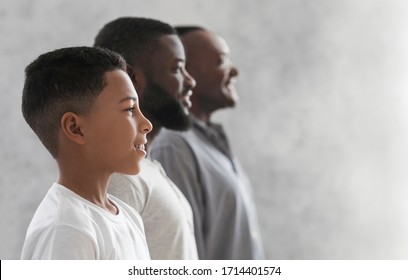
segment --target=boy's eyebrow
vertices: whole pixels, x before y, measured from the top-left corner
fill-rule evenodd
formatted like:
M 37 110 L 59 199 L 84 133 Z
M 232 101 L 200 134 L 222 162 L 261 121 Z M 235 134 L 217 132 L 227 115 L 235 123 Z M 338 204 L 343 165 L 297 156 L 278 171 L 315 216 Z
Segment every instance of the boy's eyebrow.
M 137 99 L 138 98 L 131 96 L 127 96 L 129 97 L 126 97 L 120 100 L 119 103 L 121 103 L 129 100 L 136 101 Z

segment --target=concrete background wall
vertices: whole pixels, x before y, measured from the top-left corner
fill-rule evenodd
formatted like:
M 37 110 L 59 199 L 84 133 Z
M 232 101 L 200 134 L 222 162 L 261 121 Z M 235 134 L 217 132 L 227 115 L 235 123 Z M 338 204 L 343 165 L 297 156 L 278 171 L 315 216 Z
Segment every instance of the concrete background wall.
M 237 85 L 242 100 L 237 108 L 218 113 L 215 117 L 226 125 L 235 153 L 241 160 L 253 182 L 267 256 L 272 259 L 391 259 L 408 258 L 407 165 L 408 122 L 407 105 L 408 74 L 407 5 L 398 0 L 317 0 L 313 1 L 291 0 L 189 0 L 111 1 L 89 0 L 3 0 L 0 4 L 0 135 L 0 259 L 19 259 L 27 226 L 37 206 L 51 184 L 58 176 L 52 159 L 23 120 L 20 107 L 25 66 L 43 52 L 66 46 L 91 45 L 97 32 L 106 22 L 121 16 L 141 16 L 157 18 L 172 24 L 201 24 L 223 36 L 231 47 L 233 60 L 241 70 Z

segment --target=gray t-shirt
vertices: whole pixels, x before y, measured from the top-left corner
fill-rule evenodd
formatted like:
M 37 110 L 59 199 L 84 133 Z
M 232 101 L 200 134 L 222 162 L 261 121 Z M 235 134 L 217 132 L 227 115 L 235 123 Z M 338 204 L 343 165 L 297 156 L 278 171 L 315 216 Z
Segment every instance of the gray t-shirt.
M 237 161 L 231 157 L 227 140 L 220 126 L 207 127 L 195 120 L 191 130 L 184 132 L 180 132 L 163 129 L 156 138 L 151 148 L 151 157 L 160 161 L 167 174 L 181 190 L 189 201 L 193 211 L 194 217 L 195 234 L 198 252 L 200 259 L 263 259 L 264 257 L 252 191 L 249 181 Z

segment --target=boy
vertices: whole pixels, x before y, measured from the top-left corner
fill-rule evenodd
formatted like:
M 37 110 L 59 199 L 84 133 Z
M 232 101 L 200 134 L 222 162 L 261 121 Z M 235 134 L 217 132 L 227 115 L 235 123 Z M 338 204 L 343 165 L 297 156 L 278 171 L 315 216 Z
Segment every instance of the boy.
M 142 111 L 154 125 L 154 129 L 148 136 L 150 145 L 162 127 L 177 130 L 187 130 L 190 124 L 189 113 L 191 89 L 195 86 L 195 81 L 187 72 L 184 67 L 185 59 L 184 48 L 174 29 L 166 23 L 153 19 L 133 17 L 124 17 L 109 22 L 101 29 L 96 37 L 94 45 L 107 48 L 123 55 L 128 64 L 128 73 L 140 97 L 140 106 Z M 146 158 L 142 162 L 142 172 L 135 176 L 126 176 L 122 174 L 113 174 L 108 191 L 136 209 L 140 214 L 144 223 L 147 241 L 152 259 L 198 259 L 198 254 L 194 234 L 194 227 L 192 210 L 187 200 L 177 187 L 167 176 L 158 162 Z
M 57 162 L 60 177 L 52 186 L 39 206 L 29 226 L 22 254 L 22 259 L 150 259 L 144 235 L 143 225 L 138 213 L 117 198 L 107 194 L 107 188 L 111 175 L 115 172 L 134 174 L 139 172 L 140 162 L 145 156 L 146 134 L 152 130 L 152 124 L 139 112 L 137 95 L 126 72 L 126 64 L 122 57 L 108 50 L 86 47 L 76 47 L 56 50 L 42 55 L 26 68 L 26 78 L 23 92 L 22 109 L 24 118 Z

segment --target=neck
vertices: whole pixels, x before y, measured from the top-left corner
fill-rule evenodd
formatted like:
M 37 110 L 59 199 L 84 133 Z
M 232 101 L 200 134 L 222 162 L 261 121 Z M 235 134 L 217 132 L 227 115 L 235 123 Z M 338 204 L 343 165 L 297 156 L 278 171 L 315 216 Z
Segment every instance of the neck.
M 191 113 L 198 119 L 206 124 L 208 124 L 210 121 L 210 117 L 211 119 L 212 112 L 208 112 L 204 110 L 200 110 L 197 108 L 191 108 Z
M 201 98 L 200 99 L 201 94 L 199 93 L 194 93 L 191 97 L 192 106 L 191 106 L 190 110 L 193 115 L 198 119 L 207 124 L 210 122 L 210 119 L 212 115 L 217 109 L 213 104 L 210 104 Z
M 57 161 L 60 172 L 57 182 L 66 187 L 80 196 L 94 204 L 114 214 L 118 213 L 117 208 L 107 199 L 107 190 L 111 174 L 104 174 L 94 168 L 88 166 L 92 165 L 82 164 L 78 164 L 78 162 L 74 160 Z

